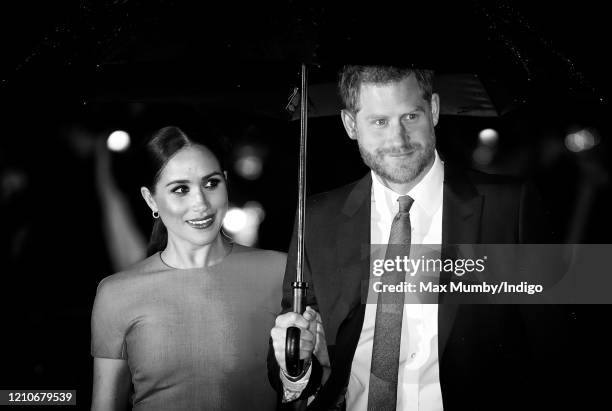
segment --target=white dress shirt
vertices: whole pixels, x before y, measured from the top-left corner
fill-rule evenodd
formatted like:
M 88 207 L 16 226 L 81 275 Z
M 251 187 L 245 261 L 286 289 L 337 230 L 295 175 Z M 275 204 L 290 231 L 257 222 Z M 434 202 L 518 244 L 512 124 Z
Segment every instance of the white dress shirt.
M 405 304 L 403 312 L 398 383 L 397 410 L 439 411 L 443 409 L 439 373 L 438 348 L 438 323 L 437 318 L 438 308 L 436 304 Z M 397 200 L 400 195 L 408 195 L 415 200 L 410 210 L 411 231 L 411 244 L 440 244 L 442 235 L 442 198 L 444 173 L 443 164 L 436 153 L 434 164 L 424 178 L 408 193 L 396 193 L 383 185 L 377 175 L 372 172 L 373 181 L 371 199 L 371 244 L 387 244 L 393 219 L 398 211 L 399 205 Z M 364 322 L 352 364 L 347 396 L 347 411 L 367 410 L 370 371 L 376 312 L 375 300 L 366 305 Z

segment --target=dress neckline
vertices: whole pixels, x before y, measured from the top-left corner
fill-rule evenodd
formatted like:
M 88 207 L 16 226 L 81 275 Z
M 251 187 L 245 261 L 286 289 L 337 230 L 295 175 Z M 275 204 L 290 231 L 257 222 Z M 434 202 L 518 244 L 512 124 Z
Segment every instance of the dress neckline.
M 229 242 L 229 251 L 221 260 L 214 264 L 201 267 L 185 268 L 181 268 L 172 266 L 165 262 L 161 255 L 162 250 L 157 252 L 157 259 L 165 268 L 175 270 L 181 270 L 185 271 L 192 270 L 208 269 L 219 266 L 221 264 L 234 252 L 235 246 L 235 242 Z

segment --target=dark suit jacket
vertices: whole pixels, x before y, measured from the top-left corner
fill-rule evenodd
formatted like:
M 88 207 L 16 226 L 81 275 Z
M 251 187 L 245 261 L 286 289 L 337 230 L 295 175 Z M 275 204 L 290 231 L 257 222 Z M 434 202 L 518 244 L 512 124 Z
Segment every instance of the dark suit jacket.
M 332 370 L 330 378 L 319 390 L 309 409 L 341 409 L 349 378 L 353 356 L 361 331 L 365 310 L 361 297 L 361 283 L 369 278 L 371 174 L 359 181 L 309 199 L 306 215 L 305 254 L 305 279 L 310 286 L 306 303 L 315 307 L 321 314 L 327 341 Z M 464 409 L 529 409 L 541 388 L 532 384 L 539 374 L 533 372 L 533 359 L 518 306 L 466 305 L 440 304 L 438 309 L 440 380 L 445 410 Z M 472 172 L 465 174 L 446 166 L 443 193 L 442 245 L 452 244 L 537 242 L 533 230 L 542 217 L 530 204 L 529 187 L 514 180 Z M 296 242 L 295 231 L 288 258 L 284 287 L 283 311 L 291 311 L 292 297 L 291 283 L 295 277 Z M 282 392 L 277 365 L 272 351 L 269 357 L 269 377 L 278 392 Z M 312 378 L 302 397 L 312 395 L 320 384 L 320 373 L 316 360 Z

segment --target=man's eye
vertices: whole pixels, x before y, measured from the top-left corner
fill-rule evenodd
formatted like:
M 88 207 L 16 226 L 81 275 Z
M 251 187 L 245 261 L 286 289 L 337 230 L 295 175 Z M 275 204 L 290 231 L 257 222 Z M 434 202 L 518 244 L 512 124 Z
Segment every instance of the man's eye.
M 375 126 L 385 126 L 387 124 L 387 120 L 383 119 L 375 119 L 373 122 Z
M 410 113 L 405 116 L 405 118 L 409 121 L 414 121 L 418 119 L 419 117 L 420 116 L 416 113 Z
M 209 189 L 213 189 L 217 187 L 220 183 L 221 181 L 220 179 L 212 178 L 214 179 L 210 179 L 205 183 L 204 188 Z
M 172 190 L 173 193 L 180 194 L 185 194 L 189 192 L 189 188 L 185 185 L 181 185 L 176 187 Z

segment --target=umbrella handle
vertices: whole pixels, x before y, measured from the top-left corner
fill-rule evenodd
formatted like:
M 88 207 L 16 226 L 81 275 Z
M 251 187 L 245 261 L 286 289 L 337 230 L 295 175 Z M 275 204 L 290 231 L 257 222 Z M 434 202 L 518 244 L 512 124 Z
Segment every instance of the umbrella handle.
M 299 349 L 301 333 L 300 329 L 297 327 L 288 327 L 286 336 L 285 355 L 287 371 L 288 375 L 292 377 L 296 377 L 300 375 L 302 371 L 302 362 L 299 357 L 300 353 L 300 349 Z
M 292 377 L 298 377 L 302 372 L 304 362 L 300 360 L 300 342 L 301 332 L 298 327 L 290 327 L 287 329 L 285 349 L 285 359 L 288 375 Z M 293 291 L 293 311 L 300 314 L 303 314 L 305 310 L 306 291 L 308 287 L 308 283 L 296 281 L 292 283 Z

